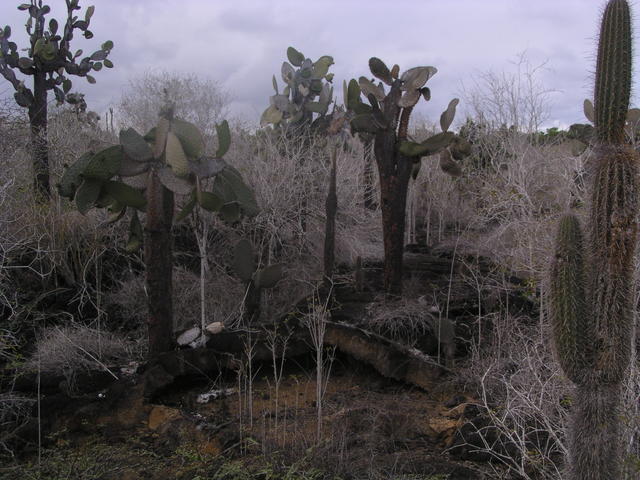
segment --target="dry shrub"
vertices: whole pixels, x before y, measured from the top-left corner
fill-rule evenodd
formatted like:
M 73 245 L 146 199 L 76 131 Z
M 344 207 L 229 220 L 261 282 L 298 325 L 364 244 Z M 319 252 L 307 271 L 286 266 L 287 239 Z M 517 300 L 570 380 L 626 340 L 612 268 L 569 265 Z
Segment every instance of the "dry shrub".
M 120 281 L 115 289 L 105 295 L 108 307 L 112 314 L 114 326 L 117 318 L 119 321 L 118 327 L 130 332 L 145 329 L 148 309 L 144 275 L 136 275 Z M 239 313 L 239 307 L 243 293 L 243 288 L 239 281 L 225 273 L 220 269 L 213 270 L 205 276 L 205 307 L 207 323 L 219 321 L 228 325 L 236 320 Z M 173 267 L 173 293 L 174 331 L 179 331 L 200 324 L 201 314 L 200 276 L 182 267 Z
M 0 451 L 0 458 L 4 452 L 13 456 L 13 452 L 10 444 L 16 432 L 25 424 L 29 421 L 35 400 L 18 393 L 10 392 L 4 392 L 0 394 L 0 448 L 5 452 Z
M 240 132 L 238 141 L 233 143 L 228 161 L 240 170 L 254 191 L 261 210 L 257 216 L 242 225 L 242 235 L 251 240 L 263 264 L 285 263 L 286 277 L 276 288 L 264 292 L 264 315 L 268 317 L 290 307 L 292 300 L 311 293 L 314 285 L 322 276 L 322 256 L 324 242 L 325 204 L 330 168 L 330 147 L 325 140 L 310 136 L 287 137 L 270 132 L 261 132 L 255 136 Z M 364 187 L 362 179 L 363 163 L 361 145 L 355 140 L 348 151 L 340 150 L 337 159 L 337 181 L 338 209 L 336 223 L 336 263 L 352 264 L 358 256 L 367 257 L 380 255 L 382 239 L 379 211 L 370 211 L 363 208 Z
M 412 224 L 422 228 L 427 244 L 440 243 L 453 233 L 469 243 L 477 245 L 479 250 L 520 272 L 535 276 L 543 271 L 553 232 L 552 226 L 558 214 L 581 203 L 584 193 L 575 181 L 576 175 L 582 171 L 583 157 L 572 157 L 563 145 L 531 145 L 528 137 L 518 133 L 500 136 L 501 146 L 490 165 L 483 167 L 474 166 L 472 158 L 465 162 L 463 177 L 451 178 L 440 172 L 437 163 L 428 158 L 409 196 L 410 215 L 416 216 Z
M 422 299 L 404 298 L 395 302 L 378 302 L 370 304 L 367 309 L 368 316 L 365 320 L 367 327 L 378 333 L 394 340 L 413 345 L 426 334 L 433 333 L 434 316 L 427 312 L 428 308 Z
M 477 430 L 481 443 L 472 445 L 475 450 L 487 453 L 493 460 L 505 465 L 513 472 L 525 479 L 542 478 L 561 478 L 562 462 L 566 453 L 564 434 L 564 426 L 568 416 L 570 384 L 563 376 L 550 351 L 547 334 L 548 326 L 532 323 L 531 319 L 500 312 L 477 320 L 492 325 L 492 334 L 484 337 L 482 346 L 474 345 L 472 357 L 461 376 L 468 379 L 478 393 L 478 405 L 483 416 L 490 420 L 486 426 L 480 422 Z
M 30 371 L 38 370 L 45 373 L 60 374 L 67 375 L 83 371 L 100 370 L 116 365 L 121 365 L 140 357 L 135 344 L 113 333 L 74 323 L 64 327 L 54 327 L 41 332 L 40 337 L 37 341 L 33 355 L 25 363 L 24 368 Z

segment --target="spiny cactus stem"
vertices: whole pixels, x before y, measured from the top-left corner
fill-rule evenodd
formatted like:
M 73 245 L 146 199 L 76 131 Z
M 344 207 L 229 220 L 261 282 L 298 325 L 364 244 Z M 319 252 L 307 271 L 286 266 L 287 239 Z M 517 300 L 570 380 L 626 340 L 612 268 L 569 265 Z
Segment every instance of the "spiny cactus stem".
M 591 319 L 586 310 L 585 286 L 582 233 L 577 216 L 569 214 L 562 217 L 559 223 L 555 251 L 551 266 L 550 285 L 550 304 L 552 312 L 551 320 L 554 345 L 559 362 L 566 375 L 575 383 L 582 383 L 585 378 L 587 371 L 593 367 L 589 353 L 593 338 Z
M 624 142 L 624 129 L 631 88 L 632 62 L 632 47 L 631 20 L 628 2 L 624 0 L 610 0 L 607 5 L 603 14 L 599 39 L 596 72 L 595 95 L 595 125 L 598 140 L 602 143 L 619 144 Z
M 620 464 L 619 425 L 621 388 L 620 384 L 604 385 L 594 382 L 590 382 L 576 387 L 573 410 L 572 423 L 569 431 L 570 475 L 570 480 L 603 480 L 607 479 L 616 480 L 620 479 Z
M 334 146 L 331 156 L 331 167 L 329 183 L 329 189 L 325 204 L 326 217 L 324 247 L 324 280 L 325 286 L 329 287 L 332 281 L 335 259 L 335 238 L 337 205 L 336 182 L 336 168 L 337 146 Z

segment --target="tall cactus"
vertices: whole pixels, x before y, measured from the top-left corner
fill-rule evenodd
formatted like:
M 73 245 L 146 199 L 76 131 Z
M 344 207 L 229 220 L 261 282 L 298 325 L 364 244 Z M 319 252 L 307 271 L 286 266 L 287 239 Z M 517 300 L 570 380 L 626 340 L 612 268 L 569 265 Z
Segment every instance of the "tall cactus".
M 400 74 L 400 66 L 394 65 L 390 70 L 380 58 L 372 57 L 369 61 L 370 73 L 379 80 L 377 84 L 362 75 L 357 82 L 354 78 L 344 86 L 345 105 L 352 114 L 351 127 L 353 132 L 365 133 L 373 138 L 373 147 L 380 180 L 381 202 L 384 244 L 384 283 L 387 293 L 397 295 L 402 293 L 402 263 L 404 244 L 406 201 L 409 181 L 417 176 L 422 158 L 439 153 L 441 169 L 454 176 L 461 175 L 461 170 L 455 160 L 465 156 L 466 142 L 448 130 L 454 119 L 458 99 L 452 99 L 440 118 L 441 133 L 435 134 L 421 143 L 410 141 L 408 133 L 409 120 L 414 107 L 423 97 L 426 102 L 431 98 L 430 89 L 424 85 L 437 71 L 436 67 L 428 66 L 413 67 Z M 362 93 L 367 98 L 368 104 L 361 100 Z
M 195 125 L 175 117 L 173 105 L 168 104 L 161 110 L 157 125 L 143 137 L 133 129 L 121 130 L 118 143 L 96 153 L 88 152 L 67 168 L 58 187 L 61 196 L 74 200 L 79 211 L 84 214 L 94 207 L 102 208 L 107 207 L 111 213 L 110 221 L 117 221 L 131 210 L 130 233 L 127 251 L 136 251 L 144 244 L 144 257 L 148 298 L 148 332 L 150 357 L 169 350 L 174 346 L 173 331 L 172 280 L 173 263 L 171 234 L 174 217 L 174 194 L 188 198 L 175 220 L 182 220 L 198 206 L 205 210 L 218 213 L 226 222 L 233 223 L 239 220 L 241 214 L 254 215 L 258 209 L 253 193 L 244 182 L 240 173 L 223 159 L 230 146 L 231 138 L 228 123 L 224 121 L 216 127 L 218 138 L 218 148 L 214 156 L 207 155 L 202 134 Z M 205 189 L 208 179 L 213 179 L 212 192 Z M 144 228 L 138 216 L 139 211 L 145 213 Z
M 577 386 L 573 418 L 569 431 L 569 479 L 574 480 L 620 479 L 619 413 L 622 381 L 629 366 L 633 328 L 633 264 L 637 232 L 637 153 L 625 143 L 625 128 L 631 85 L 631 34 L 629 6 L 626 0 L 609 0 L 604 11 L 599 40 L 596 75 L 594 116 L 596 137 L 594 170 L 591 188 L 591 208 L 589 217 L 588 268 L 583 265 L 582 236 L 578 220 L 569 214 L 561 219 L 556 244 L 556 254 L 552 263 L 550 284 L 554 343 L 560 363 L 565 373 Z M 585 269 L 590 274 L 585 279 Z
M 30 0 L 29 3 L 22 3 L 16 8 L 29 14 L 25 26 L 29 41 L 28 48 L 20 48 L 11 38 L 11 28 L 7 26 L 0 30 L 0 75 L 10 82 L 15 91 L 14 98 L 18 105 L 28 109 L 28 113 L 31 133 L 31 155 L 33 167 L 35 200 L 39 203 L 47 203 L 51 197 L 49 159 L 47 136 L 47 121 L 48 93 L 51 89 L 59 106 L 65 103 L 78 104 L 78 94 L 69 93 L 72 87 L 71 76 L 85 77 L 91 85 L 97 82 L 90 73 L 100 71 L 103 67 L 112 68 L 113 64 L 108 58 L 115 44 L 109 40 L 103 43 L 99 49 L 81 59 L 83 50 L 72 50 L 71 43 L 81 31 L 86 40 L 93 38 L 93 33 L 89 29 L 95 9 L 92 5 L 85 10 L 84 19 L 79 19 L 76 11 L 80 10 L 79 0 L 66 0 L 67 17 L 62 24 L 52 17 L 47 23 L 46 16 L 51 13 L 51 8 L 40 0 Z M 33 77 L 33 87 L 29 89 L 19 75 Z

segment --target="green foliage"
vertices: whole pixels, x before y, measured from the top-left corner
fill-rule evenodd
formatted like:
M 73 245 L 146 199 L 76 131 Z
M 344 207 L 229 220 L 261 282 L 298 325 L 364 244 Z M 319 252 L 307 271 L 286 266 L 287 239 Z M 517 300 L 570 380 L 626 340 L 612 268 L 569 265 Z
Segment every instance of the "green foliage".
M 260 316 L 260 311 L 261 297 L 263 289 L 273 288 L 284 276 L 283 266 L 279 264 L 270 265 L 260 268 L 256 254 L 251 243 L 247 239 L 242 239 L 235 245 L 233 257 L 233 262 L 232 266 L 236 274 L 244 284 L 246 291 L 243 300 L 243 314 L 244 322 L 248 325 Z
M 263 268 L 259 268 L 253 247 L 247 239 L 241 239 L 234 249 L 233 264 L 234 271 L 243 282 L 250 283 L 259 290 L 273 288 L 284 276 L 283 266 L 280 264 L 269 265 Z
M 81 156 L 74 164 L 67 168 L 65 174 L 61 180 L 58 188 L 60 195 L 64 197 L 73 198 L 74 194 L 82 182 L 82 173 L 93 156 L 94 155 L 90 152 Z
M 149 145 L 141 135 L 132 128 L 129 128 L 125 130 L 121 130 L 119 136 L 121 146 L 122 145 L 124 152 L 128 158 L 137 162 L 147 162 L 152 159 L 153 153 Z
M 496 130 L 486 123 L 474 121 L 473 119 L 467 118 L 464 124 L 460 127 L 459 136 L 464 141 L 467 146 L 467 152 L 466 162 L 476 169 L 484 169 L 497 167 L 496 160 L 506 160 L 513 157 L 513 154 L 506 148 L 508 144 L 506 138 L 513 133 L 505 124 Z M 456 160 L 461 160 L 455 156 L 455 146 L 451 151 Z
M 201 133 L 193 124 L 177 118 L 161 117 L 157 126 L 144 136 L 132 129 L 122 130 L 119 136 L 120 144 L 108 147 L 96 153 L 87 153 L 66 169 L 58 187 L 60 195 L 75 200 L 79 211 L 84 214 L 94 207 L 107 207 L 114 215 L 111 220 L 123 217 L 128 207 L 143 211 L 146 205 L 145 188 L 135 188 L 125 183 L 125 177 L 157 176 L 164 187 L 178 195 L 191 195 L 177 219 L 184 219 L 198 204 L 207 211 L 216 212 L 226 221 L 232 223 L 238 220 L 241 214 L 255 215 L 259 210 L 252 191 L 244 182 L 240 173 L 219 157 L 208 157 L 204 155 L 204 141 Z M 218 153 L 227 151 L 230 143 L 229 125 L 225 122 L 216 126 L 219 138 Z M 139 222 L 135 214 L 131 222 L 130 241 L 126 249 L 142 246 L 142 235 L 135 231 Z M 214 192 L 202 191 L 202 180 L 214 176 Z M 222 183 L 226 188 L 219 188 Z
M 256 272 L 254 281 L 256 286 L 260 289 L 267 288 L 265 289 L 273 288 L 284 276 L 284 272 L 282 264 L 273 264 L 275 265 L 270 265 L 261 269 Z
M 35 198 L 38 203 L 46 203 L 51 195 L 50 182 L 47 131 L 47 123 L 48 91 L 53 90 L 58 106 L 66 102 L 75 106 L 78 111 L 83 111 L 86 107 L 83 94 L 69 92 L 73 86 L 70 76 L 85 77 L 90 84 L 97 82 L 89 72 L 101 70 L 103 66 L 112 67 L 112 63 L 107 59 L 113 47 L 113 42 L 109 41 L 103 43 L 100 49 L 79 60 L 82 55 L 82 50 L 72 53 L 70 45 L 76 30 L 82 31 L 85 38 L 90 39 L 94 34 L 88 29 L 95 7 L 88 7 L 84 20 L 79 20 L 74 11 L 80 10 L 79 0 L 67 0 L 67 18 L 62 29 L 54 18 L 46 24 L 46 17 L 52 10 L 40 0 L 31 0 L 30 3 L 21 4 L 18 9 L 27 12 L 29 16 L 25 25 L 29 40 L 29 48 L 20 48 L 11 38 L 12 32 L 10 26 L 0 29 L 0 73 L 14 88 L 14 99 L 19 106 L 28 109 L 31 132 L 31 157 L 33 169 Z M 16 74 L 33 77 L 33 87 L 29 88 Z
M 205 146 L 204 139 L 199 129 L 192 124 L 183 120 L 178 119 L 174 119 L 172 123 L 172 130 L 173 132 L 179 140 L 182 148 L 186 156 L 198 159 L 204 154 Z M 230 143 L 230 136 L 228 132 L 228 125 L 226 121 L 222 122 L 226 125 L 226 136 L 225 141 Z M 216 157 L 221 158 L 226 153 L 226 149 L 223 153 L 217 152 Z M 220 132 L 218 129 L 218 137 L 220 140 Z M 217 129 L 222 128 L 218 125 L 215 125 Z
M 451 144 L 457 136 L 453 133 L 444 131 L 431 137 L 420 143 L 405 141 L 401 143 L 399 150 L 401 153 L 410 157 L 423 157 L 433 155 L 440 152 Z
M 255 255 L 251 242 L 245 239 L 241 239 L 237 244 L 234 251 L 233 262 L 233 268 L 240 279 L 244 282 L 250 281 L 257 267 Z
M 437 73 L 437 68 L 429 66 L 415 67 L 405 71 L 399 78 L 392 76 L 392 71 L 400 72 L 396 64 L 391 71 L 382 60 L 373 56 L 369 61 L 371 73 L 382 81 L 377 84 L 365 77 L 360 77 L 358 81 L 353 78 L 345 88 L 345 104 L 352 113 L 351 128 L 354 133 L 376 134 L 387 131 L 394 125 L 398 129 L 399 153 L 412 158 L 414 162 L 419 162 L 421 158 L 439 153 L 446 149 L 455 141 L 462 144 L 462 139 L 448 130 L 455 117 L 458 99 L 452 99 L 447 108 L 440 116 L 441 132 L 420 143 L 407 140 L 406 129 L 411 111 L 421 98 L 430 101 L 430 91 L 424 86 L 430 78 Z M 459 167 L 449 163 L 468 155 L 468 148 L 457 149 L 455 156 L 446 156 L 451 159 L 447 164 L 449 168 L 445 170 L 449 173 L 461 171 Z M 389 92 L 385 92 L 384 83 L 392 88 Z M 361 100 L 363 94 L 369 105 Z M 396 104 L 391 108 L 387 104 L 392 102 Z

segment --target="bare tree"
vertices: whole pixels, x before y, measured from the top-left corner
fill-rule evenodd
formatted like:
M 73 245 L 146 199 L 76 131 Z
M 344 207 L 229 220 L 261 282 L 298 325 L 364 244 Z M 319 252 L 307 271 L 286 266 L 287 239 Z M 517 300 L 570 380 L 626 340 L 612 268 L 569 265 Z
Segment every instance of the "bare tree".
M 223 120 L 228 114 L 229 94 L 225 92 L 218 82 L 207 78 L 202 78 L 195 74 L 189 73 L 161 71 L 149 71 L 141 75 L 130 79 L 126 91 L 122 96 L 116 110 L 122 127 L 132 127 L 138 131 L 146 132 L 156 124 L 158 112 L 164 101 L 168 98 L 176 107 L 175 115 L 196 125 L 204 135 L 208 148 L 215 137 L 215 124 Z
M 461 94 L 468 109 L 468 115 L 475 120 L 494 128 L 498 128 L 502 126 L 513 127 L 515 131 L 530 133 L 537 132 L 549 116 L 550 96 L 555 91 L 545 87 L 540 77 L 547 67 L 547 61 L 534 66 L 529 60 L 526 51 L 518 54 L 514 64 L 514 71 L 507 71 L 497 72 L 489 70 L 476 75 L 470 86 L 463 83 Z

